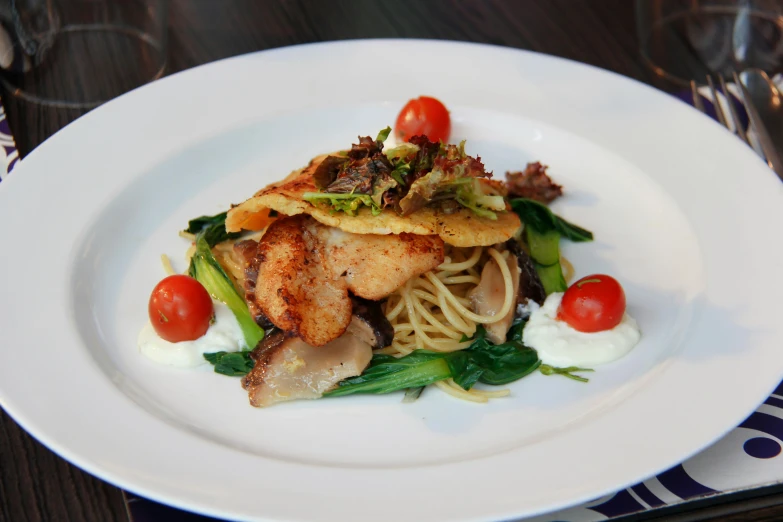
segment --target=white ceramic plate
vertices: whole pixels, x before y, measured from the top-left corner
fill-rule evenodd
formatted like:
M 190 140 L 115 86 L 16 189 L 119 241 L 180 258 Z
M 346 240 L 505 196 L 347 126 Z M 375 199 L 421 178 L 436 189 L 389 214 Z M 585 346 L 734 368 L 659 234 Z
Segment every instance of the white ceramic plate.
M 88 114 L 42 144 L 0 187 L 1 342 L 0 403 L 18 422 L 53 450 L 88 471 L 125 488 L 180 507 L 227 518 L 297 521 L 499 520 L 537 514 L 581 502 L 632 484 L 691 456 L 744 420 L 783 376 L 781 337 L 783 186 L 752 151 L 696 110 L 639 83 L 587 66 L 532 53 L 494 47 L 429 41 L 357 41 L 287 48 L 218 62 L 166 78 L 126 95 Z M 643 329 L 644 339 L 627 358 L 599 368 L 588 385 L 536 374 L 511 385 L 512 397 L 482 405 L 464 403 L 432 389 L 414 404 L 402 404 L 400 394 L 290 403 L 262 410 L 251 408 L 238 380 L 203 371 L 178 371 L 157 366 L 138 355 L 134 339 L 146 319 L 147 294 L 163 275 L 158 256 L 166 252 L 181 271 L 186 243 L 176 235 L 191 217 L 223 210 L 322 152 L 338 149 L 391 123 L 406 100 L 424 93 L 440 97 L 453 112 L 453 139 L 468 138 L 468 148 L 500 175 L 536 159 L 546 163 L 568 194 L 555 205 L 559 214 L 595 232 L 596 242 L 563 247 L 580 275 L 597 272 L 612 273 L 624 283 L 630 311 Z

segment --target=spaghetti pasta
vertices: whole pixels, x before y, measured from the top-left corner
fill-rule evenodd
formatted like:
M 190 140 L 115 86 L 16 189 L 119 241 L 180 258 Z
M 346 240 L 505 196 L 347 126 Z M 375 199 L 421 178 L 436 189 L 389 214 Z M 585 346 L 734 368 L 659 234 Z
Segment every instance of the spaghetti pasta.
M 392 325 L 395 333 L 392 345 L 377 352 L 401 358 L 419 348 L 441 352 L 452 352 L 470 347 L 471 341 L 461 341 L 466 337 L 471 338 L 480 324 L 492 324 L 504 318 L 516 303 L 516 293 L 506 258 L 510 253 L 491 247 L 460 248 L 447 246 L 446 259 L 437 269 L 413 278 L 388 298 L 385 305 L 385 315 Z M 505 294 L 502 309 L 492 315 L 480 315 L 470 309 L 470 292 L 480 283 L 480 271 L 486 263 L 497 263 L 503 278 Z M 488 398 L 501 397 L 509 394 L 508 390 L 489 391 L 477 389 L 465 390 L 449 379 L 435 383 L 439 389 L 455 397 L 475 402 L 487 402 Z

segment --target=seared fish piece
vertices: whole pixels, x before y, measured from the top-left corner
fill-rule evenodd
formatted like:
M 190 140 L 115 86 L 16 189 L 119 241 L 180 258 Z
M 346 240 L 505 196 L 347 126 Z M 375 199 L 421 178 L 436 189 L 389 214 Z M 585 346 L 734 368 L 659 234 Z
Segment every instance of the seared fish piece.
M 436 236 L 418 236 L 409 234 L 378 236 L 352 234 L 325 226 L 307 216 L 300 215 L 276 219 L 258 243 L 256 253 L 246 269 L 246 299 L 253 310 L 256 306 L 277 328 L 298 336 L 312 346 L 323 346 L 342 335 L 349 326 L 353 309 L 349 292 L 366 299 L 379 300 L 395 291 L 411 278 L 433 269 L 444 261 L 444 242 Z
M 315 231 L 324 246 L 326 264 L 334 277 L 342 277 L 353 294 L 369 300 L 380 300 L 404 285 L 411 278 L 434 269 L 444 261 L 444 242 L 436 236 L 421 236 L 405 233 L 393 235 L 352 234 L 339 229 L 325 226 L 310 219 L 309 229 Z
M 237 283 L 241 283 L 240 288 L 244 288 L 246 295 L 246 301 L 251 315 L 259 326 L 265 330 L 272 328 L 274 326 L 255 301 L 254 299 L 247 299 L 247 295 L 254 295 L 257 278 L 257 265 L 253 263 L 255 257 L 258 249 L 258 245 L 257 240 L 247 239 L 236 242 L 233 247 L 234 260 L 243 267 L 243 274 L 240 281 L 238 277 Z M 256 268 L 250 268 L 254 265 Z
M 304 227 L 310 219 L 303 217 L 276 219 L 258 243 L 256 257 L 246 271 L 248 282 L 255 274 L 254 293 L 247 296 L 249 302 L 253 301 L 277 328 L 296 335 L 313 346 L 322 346 L 342 335 L 351 321 L 352 307 L 345 282 L 334 278 L 323 261 L 324 248 L 316 234 Z
M 277 329 L 265 338 L 262 342 L 251 354 L 255 362 L 254 368 L 242 380 L 242 385 L 248 392 L 250 404 L 256 407 L 264 407 L 279 402 L 300 399 L 316 399 L 340 381 L 346 378 L 360 375 L 368 365 L 372 356 L 372 349 L 370 345 L 349 333 L 343 335 L 322 347 L 314 347 L 297 338 Z

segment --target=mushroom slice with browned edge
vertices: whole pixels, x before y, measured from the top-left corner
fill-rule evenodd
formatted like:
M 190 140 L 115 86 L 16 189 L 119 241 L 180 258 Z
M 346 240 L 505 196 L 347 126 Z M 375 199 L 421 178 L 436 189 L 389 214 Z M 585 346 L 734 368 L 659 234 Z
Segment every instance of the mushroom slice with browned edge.
M 248 392 L 250 404 L 256 407 L 265 407 L 280 402 L 301 399 L 317 399 L 343 379 L 360 375 L 368 365 L 372 357 L 372 349 L 370 345 L 348 332 L 322 347 L 313 347 L 296 336 L 291 336 L 280 330 L 276 330 L 267 336 L 251 354 L 256 366 L 242 379 L 242 385 Z
M 352 297 L 353 307 L 353 317 L 347 331 L 368 343 L 375 349 L 379 349 L 391 345 L 394 337 L 394 328 L 385 316 L 380 302 L 363 299 L 354 296 Z
M 546 298 L 546 293 L 543 284 L 537 271 L 534 263 L 518 241 L 514 239 L 510 239 L 505 244 L 506 248 L 515 255 L 520 270 L 519 289 L 517 300 L 517 304 L 523 304 L 529 299 L 542 306 Z

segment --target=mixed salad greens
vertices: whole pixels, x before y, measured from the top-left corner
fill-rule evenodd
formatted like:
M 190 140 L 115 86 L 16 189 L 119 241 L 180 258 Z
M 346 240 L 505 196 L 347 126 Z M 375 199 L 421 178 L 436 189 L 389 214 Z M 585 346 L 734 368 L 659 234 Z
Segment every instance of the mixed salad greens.
M 464 141 L 455 146 L 431 141 L 425 136 L 413 136 L 410 141 L 383 152 L 383 145 L 392 130 L 388 126 L 373 140 L 368 136 L 359 138 L 359 143 L 352 146 L 351 150 L 327 157 L 317 168 L 314 174 L 314 181 L 320 192 L 306 192 L 302 198 L 314 204 L 326 204 L 334 212 L 343 212 L 354 217 L 361 207 L 368 207 L 375 216 L 387 208 L 393 208 L 404 217 L 428 205 L 443 212 L 452 213 L 463 207 L 472 210 L 476 215 L 497 220 L 497 212 L 506 212 L 506 204 L 500 187 L 490 181 L 492 173 L 486 171 L 479 157 L 473 158 L 465 153 Z

